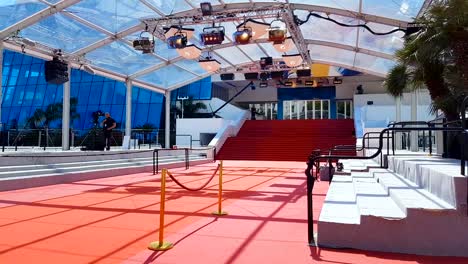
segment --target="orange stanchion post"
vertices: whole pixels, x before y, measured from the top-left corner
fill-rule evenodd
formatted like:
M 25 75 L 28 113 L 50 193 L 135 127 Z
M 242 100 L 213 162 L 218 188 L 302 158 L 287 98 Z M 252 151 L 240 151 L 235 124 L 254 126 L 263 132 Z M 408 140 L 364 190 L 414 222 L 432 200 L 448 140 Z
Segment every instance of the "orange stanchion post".
M 222 211 L 222 187 L 223 179 L 222 181 L 223 173 L 223 161 L 220 161 L 219 168 L 219 182 L 218 201 L 218 210 L 211 214 L 221 216 L 229 214 L 226 212 Z
M 164 242 L 164 225 L 165 203 L 165 190 L 167 170 L 166 168 L 162 169 L 161 178 L 161 191 L 160 212 L 160 218 L 159 237 L 159 241 L 151 242 L 149 246 L 147 247 L 151 250 L 158 251 L 164 251 L 172 248 L 173 244 L 169 242 Z

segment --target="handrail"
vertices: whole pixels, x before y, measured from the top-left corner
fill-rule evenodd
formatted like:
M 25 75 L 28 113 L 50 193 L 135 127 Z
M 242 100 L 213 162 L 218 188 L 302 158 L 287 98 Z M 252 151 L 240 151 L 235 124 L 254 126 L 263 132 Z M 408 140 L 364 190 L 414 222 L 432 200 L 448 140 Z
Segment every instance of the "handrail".
M 188 134 L 177 134 L 174 136 L 179 137 L 177 136 L 182 137 L 182 136 L 185 137 L 189 137 L 190 143 L 190 149 L 192 149 L 192 140 L 193 142 L 192 137 L 192 135 Z
M 313 200 L 312 193 L 314 185 L 316 180 L 311 173 L 311 170 L 315 164 L 321 160 L 340 159 L 372 159 L 376 157 L 381 154 L 383 147 L 383 141 L 385 133 L 389 134 L 390 131 L 394 132 L 409 131 L 438 131 L 465 132 L 466 128 L 464 124 L 464 127 L 413 127 L 409 128 L 397 127 L 391 127 L 383 129 L 380 133 L 379 138 L 379 146 L 376 152 L 370 156 L 357 156 L 335 155 L 322 155 L 310 157 L 307 163 L 307 167 L 305 171 L 307 178 L 307 188 L 308 230 L 308 240 L 310 245 L 315 245 L 315 242 L 313 232 Z M 468 105 L 468 98 L 464 102 L 464 106 Z M 330 183 L 334 176 L 330 174 Z M 460 164 L 464 166 L 464 162 Z M 464 167 L 462 171 L 464 174 Z M 462 149 L 464 146 L 462 143 Z M 465 120 L 465 117 L 462 118 Z M 464 157 L 461 158 L 464 160 Z
M 154 149 L 153 152 L 153 175 L 157 175 L 155 174 L 159 172 L 159 151 L 173 151 L 184 150 L 185 152 L 185 165 L 186 169 L 189 169 L 189 148 L 181 148 L 179 149 Z

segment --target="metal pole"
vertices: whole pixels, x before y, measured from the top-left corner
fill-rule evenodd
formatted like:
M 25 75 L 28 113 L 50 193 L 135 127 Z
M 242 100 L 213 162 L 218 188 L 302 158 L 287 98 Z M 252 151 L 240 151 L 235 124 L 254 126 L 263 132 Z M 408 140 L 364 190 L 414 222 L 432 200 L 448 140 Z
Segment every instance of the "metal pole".
M 70 124 L 70 97 L 71 75 L 71 67 L 69 63 L 68 66 L 68 70 L 67 68 L 69 79 L 66 83 L 63 84 L 63 97 L 62 118 L 62 150 L 70 150 L 69 134 Z
M 166 179 L 167 169 L 164 168 L 162 171 L 161 180 L 161 192 L 160 211 L 159 236 L 159 240 L 154 242 L 151 242 L 149 246 L 147 247 L 151 250 L 158 251 L 164 251 L 172 248 L 173 244 L 169 242 L 164 242 L 164 228 L 165 202 L 165 195 Z
M 129 79 L 127 79 L 126 82 L 126 109 L 125 128 L 125 136 L 129 136 L 131 139 L 131 131 L 132 123 L 131 125 L 132 113 L 132 81 Z
M 171 93 L 170 91 L 166 91 L 165 96 L 165 148 L 170 148 L 170 111 L 171 97 Z
M 396 122 L 401 122 L 401 96 L 395 98 L 396 110 L 396 119 L 395 117 Z M 396 140 L 396 149 L 402 149 L 402 142 L 401 137 L 396 137 L 398 138 L 393 138 L 393 140 Z M 392 132 L 395 134 L 395 133 L 393 130 Z
M 414 91 L 411 95 L 411 121 L 416 121 L 417 119 L 417 91 Z M 418 145 L 418 131 L 411 131 L 410 134 L 411 134 L 411 138 L 410 142 L 411 146 L 410 150 L 414 152 L 417 152 L 419 148 Z
M 214 215 L 222 216 L 223 215 L 227 215 L 227 212 L 222 211 L 222 194 L 223 172 L 223 161 L 220 161 L 220 164 L 218 165 L 219 171 L 219 180 L 218 199 L 218 210 L 212 213 Z
M 3 124 L 3 120 L 1 119 L 2 115 L 2 111 L 3 95 L 3 86 L 2 82 L 3 76 L 3 49 L 4 51 L 3 45 L 3 41 L 4 40 L 0 41 L 0 131 L 4 131 L 2 128 Z M 3 134 L 2 136 L 4 136 Z

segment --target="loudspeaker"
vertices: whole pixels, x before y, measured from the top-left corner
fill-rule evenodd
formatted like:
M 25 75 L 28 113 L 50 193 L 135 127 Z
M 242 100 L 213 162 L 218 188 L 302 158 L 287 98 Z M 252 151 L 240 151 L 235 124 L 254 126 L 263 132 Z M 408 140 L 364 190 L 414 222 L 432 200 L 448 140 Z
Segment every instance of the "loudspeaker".
M 284 71 L 272 71 L 270 74 L 271 79 L 280 80 L 284 78 Z
M 264 57 L 260 58 L 260 65 L 262 69 L 265 67 L 273 64 L 273 58 L 271 57 Z
M 244 76 L 246 80 L 258 80 L 258 73 L 245 73 Z
M 233 73 L 224 73 L 226 74 L 221 74 L 220 76 L 221 80 L 225 81 L 234 80 L 235 76 Z
M 311 70 L 309 69 L 299 69 L 296 71 L 297 77 L 310 77 L 311 75 Z
M 45 62 L 45 76 L 46 82 L 54 84 L 62 84 L 69 81 L 68 70 L 68 65 L 64 62 L 54 59 L 55 60 Z

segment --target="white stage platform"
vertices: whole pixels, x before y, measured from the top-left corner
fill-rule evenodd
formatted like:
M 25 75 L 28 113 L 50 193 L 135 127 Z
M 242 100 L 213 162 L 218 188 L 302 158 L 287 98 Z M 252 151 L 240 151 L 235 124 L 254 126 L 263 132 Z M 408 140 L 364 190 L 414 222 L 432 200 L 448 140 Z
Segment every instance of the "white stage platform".
M 460 164 L 458 160 L 443 159 L 439 157 L 430 157 L 424 155 L 389 156 L 389 169 L 374 168 L 379 164 L 374 162 L 344 161 L 345 168 L 351 171 L 351 175 L 335 175 L 325 200 L 318 222 L 318 244 L 325 247 L 348 248 L 429 255 L 460 256 L 468 256 L 467 177 L 460 175 Z M 364 172 L 363 167 L 370 167 Z

